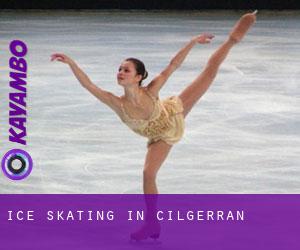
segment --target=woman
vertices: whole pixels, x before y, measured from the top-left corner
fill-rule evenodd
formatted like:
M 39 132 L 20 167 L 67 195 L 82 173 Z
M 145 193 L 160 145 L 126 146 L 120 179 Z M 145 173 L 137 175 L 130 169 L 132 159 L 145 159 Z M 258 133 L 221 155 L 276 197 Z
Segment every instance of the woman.
M 156 177 L 158 171 L 174 144 L 179 141 L 182 136 L 184 128 L 184 120 L 187 115 L 195 104 L 206 91 L 214 79 L 220 66 L 233 46 L 240 41 L 254 22 L 256 18 L 256 12 L 243 15 L 231 32 L 228 38 L 215 52 L 210 58 L 206 66 L 201 74 L 177 96 L 174 96 L 162 101 L 158 98 L 160 90 L 170 76 L 182 63 L 190 51 L 197 43 L 202 44 L 210 43 L 214 36 L 210 34 L 201 34 L 191 39 L 176 55 L 170 62 L 168 66 L 145 87 L 141 86 L 142 81 L 146 78 L 148 74 L 143 63 L 137 59 L 133 58 L 129 58 L 122 62 L 117 75 L 118 82 L 124 89 L 124 95 L 119 97 L 96 86 L 71 58 L 63 54 L 58 53 L 51 55 L 51 60 L 56 60 L 68 64 L 83 87 L 84 87 L 101 101 L 106 104 L 118 114 L 122 121 L 139 134 L 149 138 L 148 145 L 148 150 L 145 161 L 143 175 L 143 189 L 145 194 L 157 194 Z M 143 238 L 153 235 L 151 231 Z M 151 205 L 147 204 L 148 210 L 150 209 Z

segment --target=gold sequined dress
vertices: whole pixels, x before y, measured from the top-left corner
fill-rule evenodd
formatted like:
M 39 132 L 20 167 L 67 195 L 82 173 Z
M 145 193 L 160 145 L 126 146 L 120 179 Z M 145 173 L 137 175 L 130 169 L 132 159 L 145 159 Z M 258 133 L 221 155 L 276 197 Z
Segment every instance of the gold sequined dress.
M 149 119 L 134 119 L 129 116 L 122 105 L 122 111 L 121 120 L 130 128 L 135 132 L 143 136 L 148 138 L 148 146 L 152 143 L 161 140 L 165 141 L 167 144 L 172 145 L 179 141 L 183 135 L 184 131 L 184 124 L 183 107 L 181 99 L 179 97 L 175 96 L 170 97 L 163 100 L 160 100 L 147 91 L 147 93 L 153 101 L 154 105 L 154 109 Z

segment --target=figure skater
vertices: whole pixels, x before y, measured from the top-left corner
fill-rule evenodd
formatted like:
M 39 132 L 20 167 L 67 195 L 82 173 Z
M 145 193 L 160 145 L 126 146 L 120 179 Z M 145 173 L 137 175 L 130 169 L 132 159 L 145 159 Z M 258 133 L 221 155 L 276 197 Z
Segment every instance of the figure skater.
M 172 147 L 176 143 L 181 139 L 184 131 L 184 120 L 193 107 L 210 86 L 216 75 L 221 64 L 227 56 L 232 47 L 238 43 L 244 36 L 250 27 L 256 20 L 256 11 L 243 15 L 234 27 L 225 42 L 213 53 L 203 71 L 177 96 L 173 96 L 163 100 L 159 100 L 159 92 L 170 76 L 182 63 L 192 48 L 197 44 L 205 44 L 210 43 L 214 36 L 210 34 L 204 33 L 194 37 L 180 50 L 170 62 L 169 65 L 146 86 L 142 86 L 142 82 L 148 75 L 143 62 L 135 58 L 128 58 L 121 63 L 117 76 L 118 84 L 124 88 L 124 95 L 119 97 L 95 85 L 89 78 L 70 57 L 60 53 L 52 54 L 51 61 L 56 60 L 68 64 L 81 85 L 102 102 L 110 107 L 120 118 L 125 124 L 135 132 L 148 138 L 148 149 L 145 160 L 143 172 L 143 188 L 144 194 L 158 194 L 156 179 L 157 173 Z M 136 240 L 145 239 L 149 237 L 156 238 L 159 236 L 160 228 L 158 224 L 150 226 L 146 223 L 141 229 L 131 235 L 131 238 Z M 155 211 L 156 203 L 156 199 L 146 200 L 147 212 Z

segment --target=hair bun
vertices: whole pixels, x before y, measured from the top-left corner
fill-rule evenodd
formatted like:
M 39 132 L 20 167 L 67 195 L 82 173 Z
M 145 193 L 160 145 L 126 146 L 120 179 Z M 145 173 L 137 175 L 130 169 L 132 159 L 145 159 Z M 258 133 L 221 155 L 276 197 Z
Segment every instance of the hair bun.
M 124 61 L 129 61 L 133 63 L 135 67 L 136 71 L 137 76 L 138 75 L 141 75 L 142 77 L 142 78 L 139 83 L 139 86 L 141 86 L 142 81 L 147 78 L 148 74 L 148 72 L 146 71 L 144 63 L 138 59 L 134 58 L 128 58 Z

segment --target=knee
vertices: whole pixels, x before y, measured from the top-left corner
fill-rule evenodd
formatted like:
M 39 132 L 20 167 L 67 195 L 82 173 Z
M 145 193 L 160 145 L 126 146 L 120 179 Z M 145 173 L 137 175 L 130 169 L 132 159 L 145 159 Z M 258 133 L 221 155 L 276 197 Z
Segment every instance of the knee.
M 156 176 L 156 172 L 152 170 L 146 169 L 143 172 L 143 176 L 144 182 L 155 182 Z

